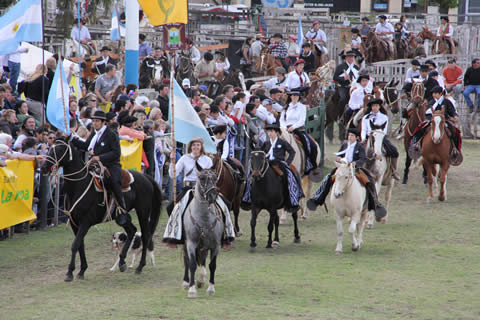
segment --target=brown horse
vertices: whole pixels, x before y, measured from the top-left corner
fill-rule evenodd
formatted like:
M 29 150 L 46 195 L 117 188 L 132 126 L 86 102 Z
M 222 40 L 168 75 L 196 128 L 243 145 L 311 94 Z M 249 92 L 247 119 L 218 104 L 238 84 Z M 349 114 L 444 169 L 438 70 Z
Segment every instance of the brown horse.
M 255 67 L 256 67 L 256 72 L 259 73 L 263 74 L 264 76 L 273 75 L 275 74 L 275 68 L 278 66 L 273 55 L 269 52 L 268 48 L 263 48 L 260 53 L 259 57 L 257 59 Z
M 431 48 L 431 54 L 453 54 L 456 52 L 455 48 L 451 48 L 449 44 L 449 40 L 444 38 L 438 37 L 435 33 L 425 26 L 417 35 L 419 37 L 423 39 L 423 40 L 427 39 L 433 41 Z M 458 40 L 453 40 L 455 47 L 458 47 Z
M 238 221 L 240 209 L 240 204 L 241 198 L 243 194 L 245 185 L 243 180 L 241 183 L 234 175 L 232 171 L 226 163 L 221 158 L 218 154 L 213 157 L 213 169 L 217 177 L 217 181 L 216 185 L 219 193 L 221 193 L 231 204 L 231 209 L 234 215 L 234 226 L 235 232 L 237 237 L 241 235 L 240 229 Z M 239 161 L 235 159 L 235 163 L 243 169 L 242 165 Z
M 395 47 L 391 41 L 387 39 L 383 39 L 377 36 L 374 30 L 370 30 L 367 36 L 366 48 L 366 62 L 371 63 L 380 61 L 393 60 L 396 56 Z
M 396 49 L 396 59 L 402 59 L 409 58 L 409 41 L 401 37 L 401 33 L 399 32 L 395 32 L 394 39 L 394 41 Z
M 410 35 L 408 42 L 409 47 L 408 48 L 408 58 L 420 58 L 418 57 L 425 58 L 426 54 L 425 49 L 422 43 L 417 42 L 417 37 L 413 35 Z
M 433 198 L 432 186 L 435 178 L 435 189 L 437 186 L 437 170 L 436 165 L 440 165 L 439 174 L 440 184 L 439 201 L 443 201 L 447 199 L 446 182 L 448 170 L 450 166 L 449 157 L 450 151 L 452 148 L 452 141 L 445 133 L 445 123 L 444 108 L 441 110 L 433 112 L 430 129 L 427 132 L 422 141 L 421 160 L 426 171 L 429 190 L 429 192 L 426 200 L 429 204 Z
M 405 126 L 404 133 L 404 146 L 406 153 L 405 166 L 403 179 L 402 183 L 407 185 L 408 179 L 409 169 L 412 163 L 412 159 L 409 154 L 410 141 L 416 128 L 421 123 L 425 120 L 425 115 L 426 105 L 424 102 L 424 95 L 425 91 L 423 82 L 413 82 L 411 93 L 413 108 L 407 112 L 410 113 L 409 118 Z

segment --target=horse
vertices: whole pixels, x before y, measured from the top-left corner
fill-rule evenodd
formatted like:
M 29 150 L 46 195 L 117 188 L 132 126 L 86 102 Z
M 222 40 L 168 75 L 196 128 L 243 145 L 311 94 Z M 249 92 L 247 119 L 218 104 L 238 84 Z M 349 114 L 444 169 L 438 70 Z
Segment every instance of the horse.
M 156 85 L 159 85 L 163 79 L 169 77 L 169 73 L 168 62 L 165 60 L 160 60 L 160 63 L 156 63 L 155 58 L 150 56 L 145 58 L 142 62 L 140 66 L 139 79 L 139 88 L 152 88 Z
M 334 90 L 325 90 L 325 133 L 330 144 L 334 143 L 333 142 L 333 126 L 336 122 L 339 128 L 338 136 L 339 140 L 343 141 L 345 134 L 345 128 L 343 124 L 340 120 L 345 110 L 345 106 L 339 106 L 340 98 L 338 87 Z
M 284 176 L 279 176 L 269 164 L 264 151 L 252 151 L 250 160 L 251 184 L 251 201 L 252 205 L 251 212 L 251 237 L 250 250 L 254 251 L 256 247 L 256 243 L 255 230 L 258 213 L 263 209 L 267 210 L 270 215 L 268 226 L 268 230 L 269 234 L 266 248 L 270 248 L 278 246 L 279 240 L 278 228 L 279 224 L 279 217 L 276 210 L 284 208 L 285 202 L 283 187 L 286 177 Z M 299 232 L 297 221 L 298 216 L 296 210 L 292 214 L 294 225 L 294 243 L 300 243 L 301 239 Z M 274 238 L 272 242 L 272 233 L 275 228 Z
M 217 178 L 213 170 L 209 169 L 204 169 L 196 163 L 198 178 L 193 197 L 185 211 L 184 218 L 185 241 L 184 250 L 184 278 L 183 287 L 188 290 L 188 297 L 193 298 L 197 296 L 197 291 L 195 285 L 195 274 L 197 265 L 201 267 L 200 275 L 196 285 L 200 288 L 204 285 L 206 277 L 206 258 L 210 251 L 210 262 L 209 266 L 210 272 L 209 286 L 206 292 L 210 296 L 215 294 L 214 279 L 216 268 L 216 262 L 220 249 L 221 241 L 224 230 L 224 225 L 220 209 L 215 205 L 218 194 L 216 186 Z
M 408 42 L 409 47 L 408 48 L 408 58 L 426 58 L 426 54 L 424 46 L 421 43 L 417 42 L 417 38 L 413 35 L 410 35 Z
M 424 40 L 428 39 L 432 41 L 432 45 L 430 49 L 431 54 L 454 54 L 456 48 L 451 48 L 447 39 L 438 36 L 426 26 L 424 26 L 421 31 L 416 35 Z M 453 39 L 454 47 L 458 47 L 459 44 L 457 40 Z
M 223 89 L 226 85 L 231 85 L 234 87 L 242 87 L 241 77 L 243 77 L 243 73 L 238 69 L 235 69 L 230 71 L 228 75 L 221 81 L 216 80 L 216 81 L 209 82 L 208 88 L 206 93 L 208 97 L 212 98 L 216 97 L 222 93 Z
M 386 223 L 388 218 L 388 209 L 394 184 L 393 176 L 389 168 L 389 164 L 382 150 L 383 141 L 385 137 L 384 130 L 386 123 L 380 126 L 375 126 L 371 120 L 370 124 L 372 131 L 368 138 L 367 144 L 365 168 L 371 173 L 376 183 L 375 183 L 377 194 L 379 195 L 382 186 L 387 186 L 385 197 L 385 207 L 387 210 L 387 215 L 382 219 L 381 223 Z M 374 215 L 372 211 L 368 211 L 367 228 L 372 228 L 374 221 Z
M 83 281 L 85 272 L 88 267 L 85 252 L 84 239 L 90 227 L 108 220 L 112 203 L 108 201 L 106 191 L 100 192 L 96 191 L 95 176 L 89 170 L 90 161 L 86 163 L 82 160 L 84 154 L 68 142 L 64 139 L 58 139 L 50 150 L 46 160 L 41 169 L 44 174 L 57 172 L 58 168 L 63 167 L 64 189 L 66 196 L 65 212 L 68 216 L 70 225 L 75 236 L 71 249 L 72 253 L 65 280 L 70 283 L 73 279 L 77 251 L 79 253 L 81 264 L 77 279 Z M 125 260 L 128 249 L 137 229 L 132 222 L 128 211 L 135 209 L 140 225 L 142 236 L 142 258 L 134 273 L 140 274 L 146 263 L 146 250 L 153 251 L 153 243 L 152 238 L 158 223 L 161 210 L 162 194 L 156 182 L 149 176 L 129 169 L 134 181 L 130 185 L 130 191 L 124 193 L 125 203 L 127 208 L 126 223 L 122 223 L 128 238 L 119 257 L 119 268 L 122 273 L 128 268 Z M 111 219 L 120 217 L 114 211 Z
M 281 137 L 290 144 L 295 151 L 295 156 L 292 163 L 301 178 L 302 189 L 304 190 L 305 197 L 300 202 L 300 210 L 301 212 L 300 217 L 304 219 L 308 218 L 308 209 L 305 204 L 306 199 L 310 198 L 312 187 L 312 181 L 309 176 L 310 175 L 305 175 L 305 153 L 301 145 L 293 133 L 289 133 L 287 129 L 283 128 L 281 130 Z M 319 146 L 317 142 L 312 139 L 318 151 L 317 154 L 316 163 L 319 164 L 321 159 L 321 151 Z M 282 223 L 286 220 L 285 212 L 283 212 L 280 219 Z
M 330 203 L 335 207 L 335 213 L 337 229 L 337 245 L 335 251 L 338 255 L 343 252 L 343 218 L 348 217 L 351 219 L 348 231 L 352 234 L 352 251 L 358 251 L 363 243 L 363 231 L 365 226 L 365 222 L 367 218 L 367 197 L 366 188 L 364 188 L 355 176 L 355 168 L 352 163 L 348 163 L 343 159 L 335 164 L 337 168 L 335 175 L 335 181 L 332 187 L 332 191 L 330 197 Z
M 372 63 L 380 61 L 392 60 L 395 59 L 396 54 L 395 49 L 393 45 L 390 40 L 378 37 L 374 30 L 370 30 L 367 36 L 367 40 L 366 47 L 367 47 L 366 54 L 366 63 Z
M 402 38 L 401 33 L 402 32 L 395 32 L 394 37 L 394 41 L 396 49 L 396 59 L 402 59 L 409 58 L 409 43 L 407 39 Z
M 184 80 L 182 79 L 188 78 L 190 81 L 191 86 L 193 86 L 197 84 L 197 80 L 195 76 L 194 75 L 194 66 L 190 56 L 183 54 L 179 54 L 179 61 L 178 66 L 177 66 L 175 71 L 176 77 L 177 82 L 180 83 Z
M 430 203 L 433 198 L 432 184 L 435 178 L 435 188 L 437 185 L 437 170 L 436 165 L 439 165 L 440 192 L 438 198 L 439 201 L 445 201 L 447 198 L 446 182 L 449 166 L 450 168 L 450 151 L 453 146 L 450 138 L 445 133 L 445 122 L 444 109 L 442 106 L 442 110 L 434 111 L 432 117 L 430 129 L 427 132 L 422 140 L 421 158 L 419 160 L 419 164 L 422 163 L 426 171 L 429 190 L 426 202 Z
M 320 102 L 324 96 L 324 88 L 328 87 L 329 84 L 332 77 L 333 69 L 335 67 L 335 63 L 332 59 L 329 62 L 316 70 L 315 73 L 311 73 L 310 77 L 311 81 L 311 86 L 306 97 L 305 96 L 304 102 L 312 107 L 316 107 L 319 106 Z
M 213 157 L 213 165 L 212 167 L 218 177 L 216 183 L 217 188 L 222 195 L 231 203 L 232 210 L 234 215 L 234 227 L 236 236 L 240 236 L 241 233 L 238 221 L 240 209 L 241 198 L 243 194 L 245 185 L 243 181 L 238 181 L 231 170 L 226 166 L 226 162 L 222 160 L 218 154 Z M 241 162 L 236 161 L 237 165 L 241 166 Z
M 263 48 L 260 53 L 259 57 L 258 57 L 255 65 L 256 71 L 256 72 L 262 74 L 263 72 L 263 76 L 275 75 L 275 68 L 278 66 L 273 55 L 269 53 L 269 52 L 268 48 Z
M 422 123 L 425 119 L 425 114 L 426 106 L 424 102 L 424 95 L 425 91 L 423 82 L 413 82 L 411 92 L 413 107 L 413 111 L 408 120 L 405 126 L 404 133 L 404 146 L 406 153 L 405 166 L 403 179 L 401 184 L 407 184 L 408 180 L 409 169 L 412 163 L 412 159 L 409 154 L 410 141 L 413 136 L 413 133 L 420 123 Z

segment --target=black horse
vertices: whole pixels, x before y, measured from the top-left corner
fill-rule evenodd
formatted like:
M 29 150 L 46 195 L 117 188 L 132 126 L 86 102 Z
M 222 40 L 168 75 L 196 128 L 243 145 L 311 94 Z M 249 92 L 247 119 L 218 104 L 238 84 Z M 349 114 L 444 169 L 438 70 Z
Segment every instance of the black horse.
M 104 222 L 108 216 L 107 211 L 107 201 L 104 197 L 104 193 L 96 191 L 94 178 L 89 169 L 89 165 L 82 160 L 84 154 L 65 140 L 59 138 L 50 150 L 47 159 L 41 169 L 44 174 L 56 171 L 59 167 L 63 167 L 65 199 L 65 210 L 70 219 L 70 224 L 75 235 L 72 247 L 72 254 L 65 281 L 69 282 L 73 280 L 73 272 L 75 268 L 75 262 L 77 251 L 80 255 L 81 267 L 76 279 L 83 280 L 85 272 L 88 266 L 85 253 L 84 238 L 91 226 Z M 146 249 L 153 250 L 153 243 L 152 238 L 159 220 L 161 209 L 162 194 L 157 184 L 151 177 L 135 171 L 130 171 L 134 178 L 134 182 L 130 186 L 131 190 L 123 194 L 128 211 L 135 209 L 140 225 L 142 236 L 142 255 L 140 263 L 135 272 L 139 275 L 146 263 Z M 120 255 L 119 267 L 122 272 L 126 270 L 127 266 L 125 260 L 128 249 L 137 229 L 133 224 L 129 214 L 125 212 L 126 220 L 121 226 L 126 230 L 128 238 Z M 117 218 L 114 211 L 111 218 Z
M 327 138 L 331 144 L 333 143 L 333 139 L 334 123 L 337 123 L 339 128 L 338 136 L 340 141 L 343 141 L 345 134 L 345 126 L 340 120 L 345 110 L 345 106 L 340 106 L 340 96 L 338 88 L 334 90 L 325 90 L 325 106 L 326 110 L 325 125 L 325 130 Z
M 251 177 L 251 231 L 251 241 L 250 245 L 252 252 L 256 246 L 255 230 L 258 213 L 263 209 L 267 210 L 270 215 L 268 226 L 269 237 L 266 248 L 272 248 L 272 232 L 275 227 L 274 244 L 278 244 L 279 240 L 278 230 L 279 224 L 279 218 L 277 210 L 284 208 L 286 200 L 283 187 L 285 182 L 286 176 L 279 176 L 269 164 L 264 151 L 252 151 L 250 163 Z M 300 237 L 297 222 L 297 210 L 292 213 L 294 225 L 294 243 L 300 243 Z

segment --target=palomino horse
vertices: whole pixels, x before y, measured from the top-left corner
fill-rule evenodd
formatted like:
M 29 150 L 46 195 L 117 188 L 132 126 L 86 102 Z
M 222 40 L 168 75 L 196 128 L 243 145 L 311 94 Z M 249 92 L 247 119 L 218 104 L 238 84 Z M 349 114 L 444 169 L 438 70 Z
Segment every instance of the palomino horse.
M 221 241 L 224 230 L 224 225 L 220 209 L 215 205 L 218 194 L 216 187 L 217 178 L 212 169 L 204 169 L 196 163 L 198 178 L 195 188 L 193 198 L 185 211 L 184 218 L 185 239 L 184 254 L 184 268 L 185 266 L 183 287 L 188 290 L 188 297 L 193 298 L 197 296 L 197 292 L 195 284 L 195 275 L 197 264 L 201 269 L 197 285 L 199 289 L 204 285 L 206 277 L 206 259 L 210 251 L 210 262 L 209 266 L 210 272 L 209 286 L 206 292 L 209 295 L 215 295 L 214 281 L 217 257 L 220 250 Z
M 107 221 L 113 204 L 107 200 L 106 192 L 98 192 L 94 181 L 95 177 L 89 170 L 90 162 L 83 163 L 84 154 L 65 139 L 58 139 L 50 150 L 46 161 L 41 168 L 43 173 L 57 172 L 58 168 L 63 167 L 64 189 L 66 196 L 65 212 L 69 217 L 70 224 L 75 236 L 72 246 L 71 258 L 65 280 L 69 282 L 73 280 L 73 275 L 77 251 L 80 255 L 81 267 L 76 279 L 83 280 L 85 271 L 88 267 L 85 252 L 84 238 L 91 226 Z M 135 210 L 140 225 L 142 237 L 142 255 L 140 263 L 135 272 L 139 275 L 146 263 L 146 250 L 153 251 L 153 243 L 152 238 L 159 220 L 161 210 L 162 194 L 156 182 L 150 176 L 131 170 L 129 172 L 133 177 L 134 182 L 130 184 L 130 190 L 124 193 L 125 203 L 128 211 Z M 133 224 L 129 214 L 117 215 L 117 212 L 113 212 L 112 217 L 124 228 L 128 238 L 120 255 L 119 268 L 122 273 L 128 268 L 125 261 L 126 255 L 137 229 Z
M 381 61 L 391 60 L 395 59 L 396 55 L 395 48 L 391 40 L 379 38 L 373 29 L 368 33 L 367 37 L 366 48 L 367 46 L 366 55 L 366 62 L 371 63 Z
M 358 251 L 363 243 L 363 231 L 365 226 L 365 222 L 367 218 L 367 198 L 366 189 L 361 184 L 355 176 L 355 168 L 352 163 L 348 164 L 343 158 L 342 161 L 336 163 L 337 169 L 335 175 L 335 181 L 332 187 L 332 191 L 330 197 L 330 203 L 335 207 L 335 213 L 337 229 L 337 245 L 335 251 L 338 255 L 343 252 L 343 218 L 348 217 L 351 219 L 348 231 L 352 234 L 352 251 Z
M 375 126 L 370 120 L 370 124 L 372 131 L 368 139 L 366 152 L 367 158 L 365 164 L 365 168 L 369 171 L 376 182 L 376 190 L 379 197 L 380 191 L 382 186 L 387 186 L 385 197 L 385 208 L 387 211 L 387 215 L 381 220 L 382 224 L 387 222 L 388 214 L 388 209 L 394 184 L 393 176 L 389 168 L 389 164 L 382 150 L 383 141 L 385 136 L 384 129 L 386 124 L 385 123 L 381 126 Z M 367 227 L 372 229 L 374 222 L 374 213 L 371 211 L 368 212 L 368 218 Z
M 259 73 L 263 74 L 264 76 L 273 75 L 275 74 L 275 68 L 278 66 L 273 55 L 269 53 L 268 48 L 263 48 L 260 53 L 259 57 L 257 59 L 255 67 L 256 67 L 256 72 Z
M 213 157 L 213 168 L 218 178 L 216 184 L 217 188 L 222 195 L 231 203 L 231 208 L 233 212 L 234 216 L 234 226 L 236 237 L 241 235 L 238 219 L 240 210 L 240 204 L 241 198 L 244 192 L 245 181 L 240 181 L 236 178 L 231 170 L 227 167 L 226 162 L 222 160 L 218 154 Z M 234 160 L 238 167 L 242 165 L 238 160 L 236 161 Z
M 301 217 L 305 219 L 308 217 L 308 209 L 305 204 L 306 199 L 310 198 L 312 187 L 312 182 L 309 175 L 305 175 L 305 153 L 302 146 L 293 133 L 289 133 L 286 128 L 281 128 L 281 137 L 290 144 L 295 151 L 295 155 L 294 159 L 292 163 L 297 171 L 301 178 L 302 189 L 304 190 L 305 197 L 300 202 Z M 315 147 L 318 149 L 316 163 L 319 164 L 321 159 L 321 155 L 320 148 L 317 142 L 312 139 L 315 145 L 311 147 Z M 283 211 L 281 218 L 282 224 L 286 219 L 286 215 Z
M 419 37 L 423 39 L 423 40 L 427 39 L 432 41 L 431 51 L 430 49 L 431 54 L 452 54 L 454 53 L 453 48 L 450 47 L 449 42 L 448 40 L 440 37 L 436 36 L 437 35 L 426 26 L 424 26 L 421 31 L 417 34 L 417 37 Z M 459 44 L 457 40 L 453 39 L 454 45 L 456 47 L 458 47 L 458 43 Z
M 405 166 L 403 179 L 402 183 L 407 185 L 408 179 L 409 169 L 412 163 L 412 159 L 409 154 L 410 141 L 416 128 L 417 128 L 419 124 L 425 120 L 425 115 L 426 105 L 424 102 L 424 95 L 425 91 L 423 82 L 413 82 L 412 87 L 411 94 L 413 107 L 411 111 L 411 114 L 405 126 L 404 133 L 404 146 L 406 153 Z

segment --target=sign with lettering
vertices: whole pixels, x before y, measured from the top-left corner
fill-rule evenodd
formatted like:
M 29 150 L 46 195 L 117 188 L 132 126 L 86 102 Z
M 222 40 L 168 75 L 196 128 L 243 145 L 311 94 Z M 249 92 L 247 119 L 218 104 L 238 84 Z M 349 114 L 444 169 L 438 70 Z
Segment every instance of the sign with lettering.
M 185 24 L 176 23 L 174 24 L 167 24 L 163 25 L 163 46 L 165 50 L 180 50 L 184 49 L 185 37 Z

